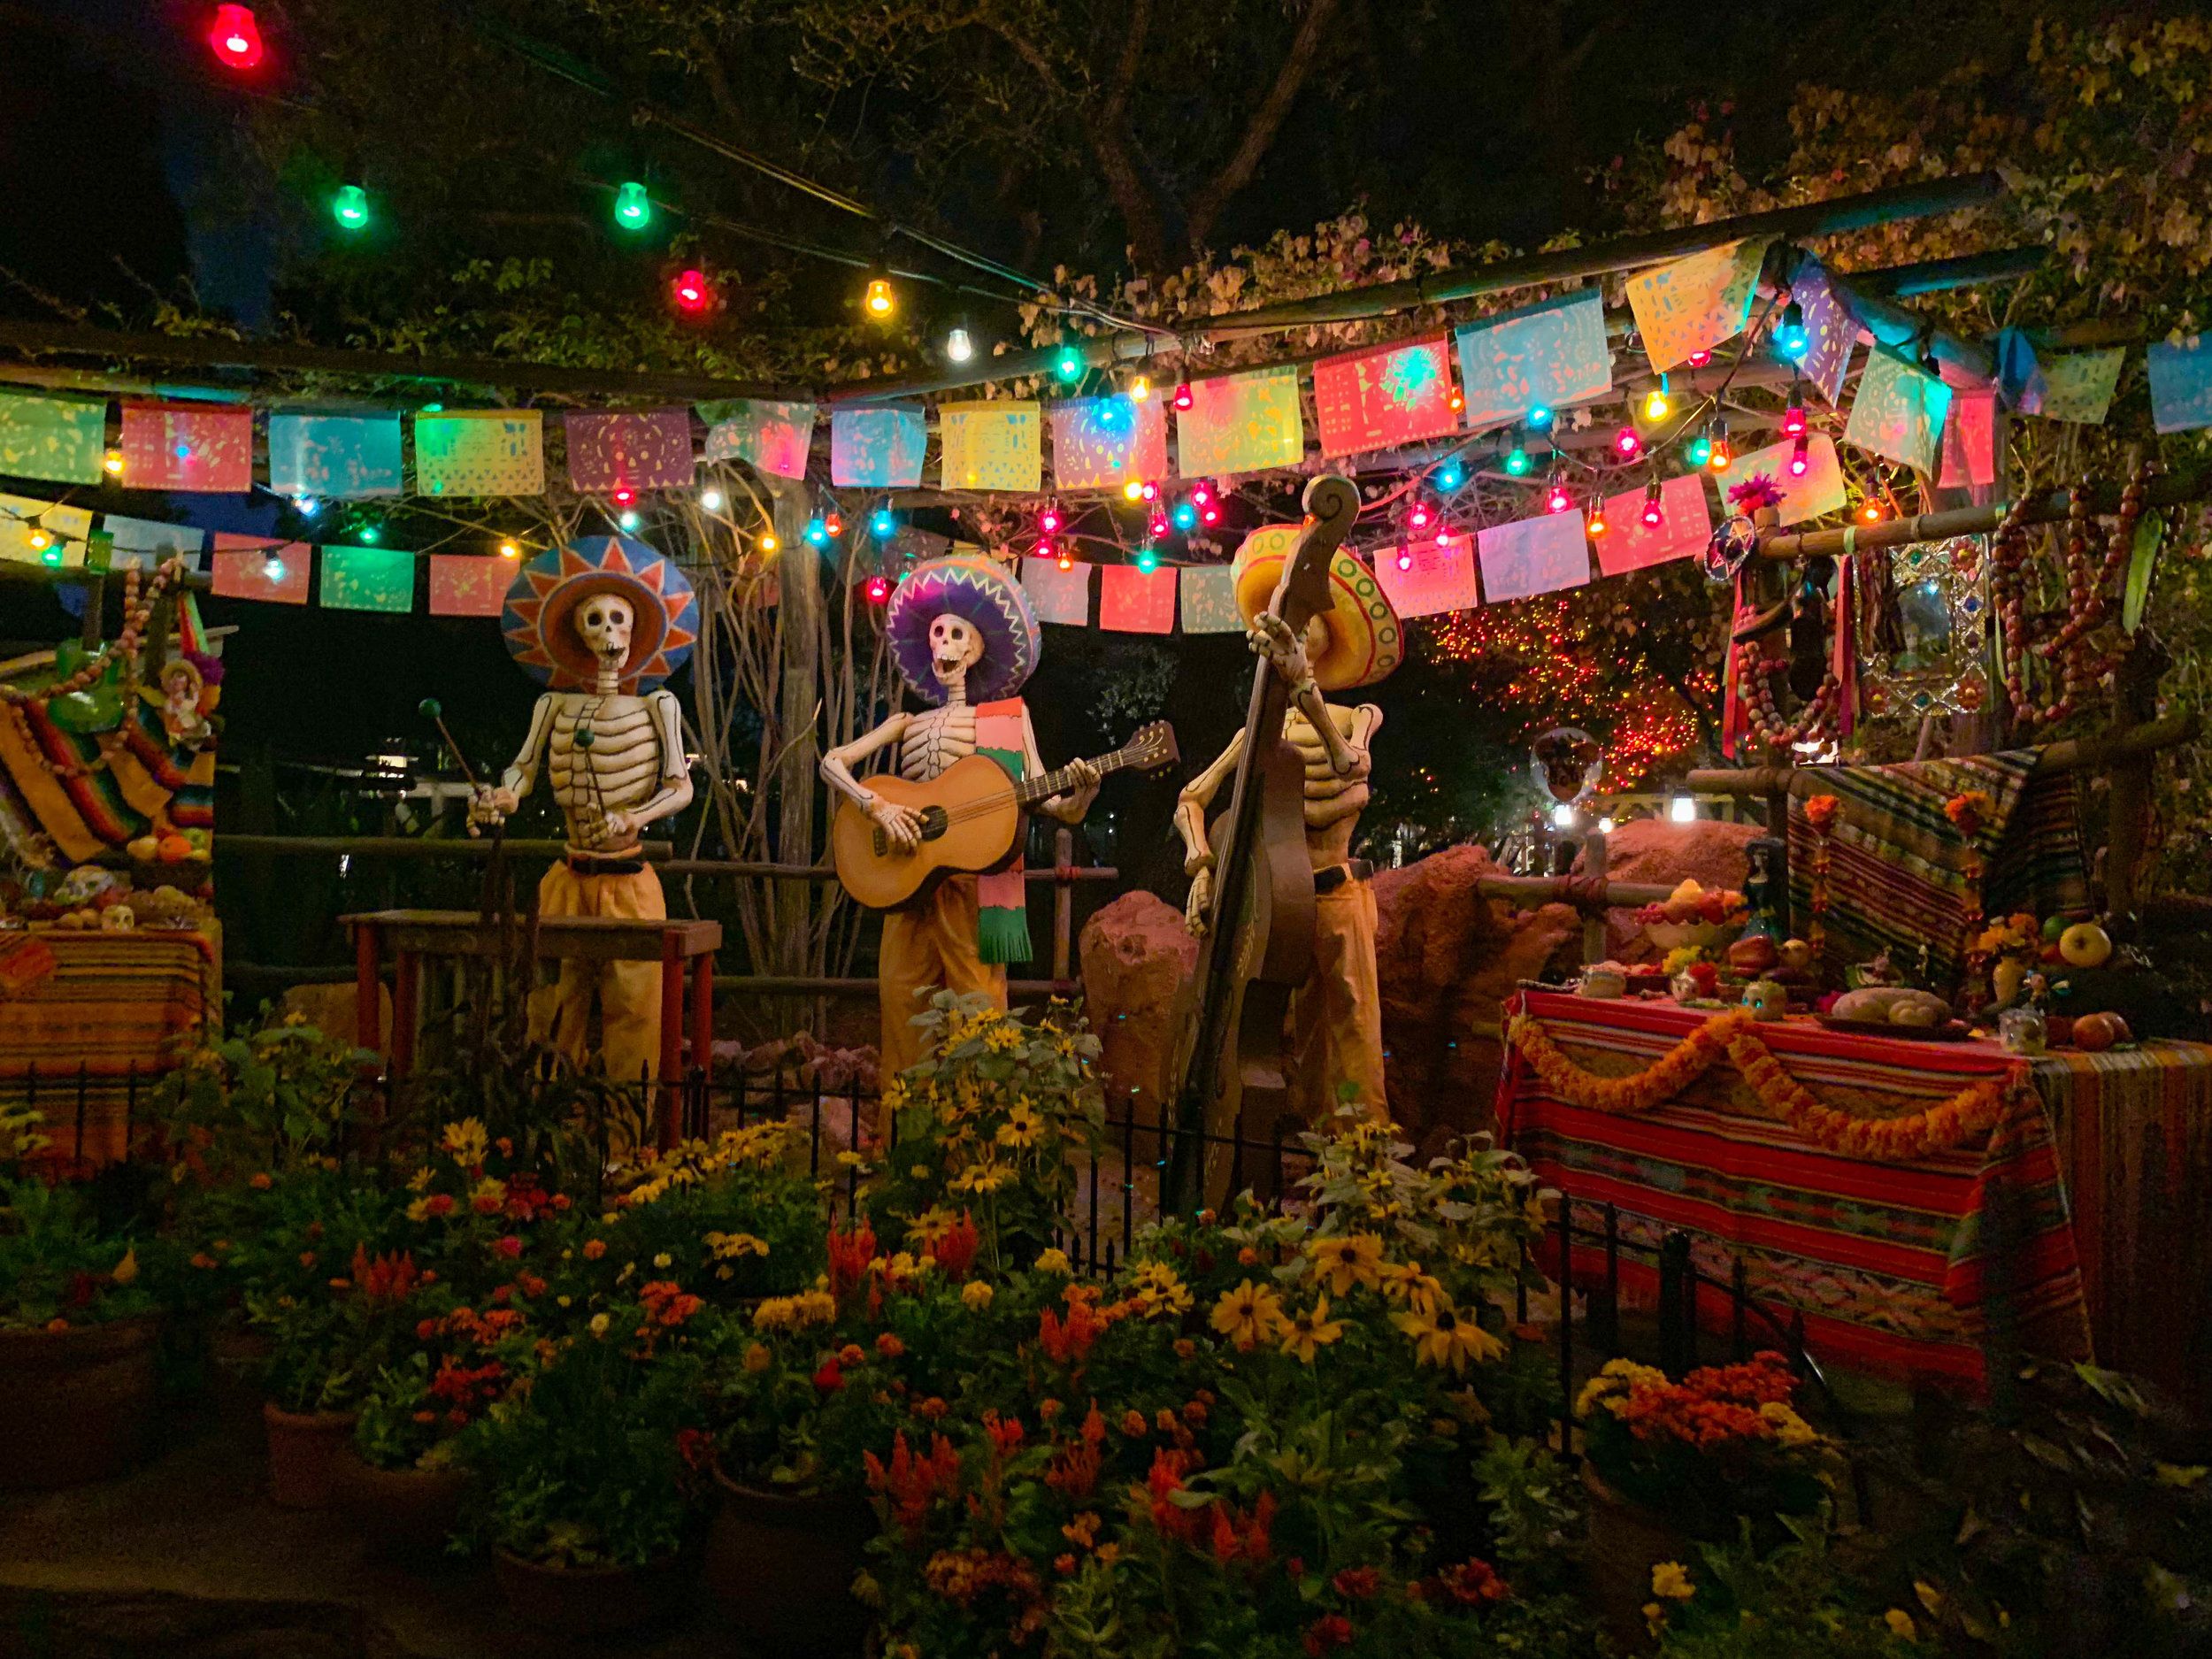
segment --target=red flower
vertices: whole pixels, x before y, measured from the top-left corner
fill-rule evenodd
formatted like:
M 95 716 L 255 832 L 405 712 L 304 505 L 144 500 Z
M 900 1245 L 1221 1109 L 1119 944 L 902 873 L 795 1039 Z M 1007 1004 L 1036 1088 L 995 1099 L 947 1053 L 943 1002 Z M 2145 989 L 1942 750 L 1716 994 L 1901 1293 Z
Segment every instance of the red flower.
M 1020 1449 L 1025 1437 L 1025 1429 L 1018 1418 L 1002 1419 L 995 1409 L 987 1409 L 983 1415 L 983 1426 L 999 1457 L 1010 1456 Z
M 1348 1646 L 1355 1637 L 1351 1622 L 1341 1614 L 1330 1613 L 1317 1619 L 1307 1631 L 1302 1642 L 1305 1653 L 1316 1659 L 1339 1647 Z
M 679 1431 L 676 1444 L 680 1456 L 687 1466 L 695 1471 L 703 1470 L 711 1459 L 714 1450 L 713 1437 L 705 1431 L 692 1426 Z
M 566 1211 L 571 1206 L 571 1200 L 567 1194 L 556 1192 L 549 1200 L 551 1208 L 557 1211 Z
M 856 1228 L 833 1228 L 827 1241 L 832 1293 L 841 1300 L 861 1283 L 877 1254 L 877 1240 L 871 1225 L 864 1219 Z
M 517 1235 L 504 1235 L 496 1241 L 495 1248 L 501 1254 L 511 1259 L 519 1257 L 523 1249 L 522 1240 Z
M 1822 795 L 1810 797 L 1804 803 L 1804 815 L 1816 833 L 1825 834 L 1832 826 L 1840 809 L 1840 799 L 1832 795 Z
M 1511 1595 L 1510 1587 L 1486 1562 L 1471 1557 L 1465 1563 L 1444 1570 L 1439 1576 L 1440 1582 L 1463 1606 L 1504 1601 Z
M 440 1193 L 431 1195 L 426 1202 L 426 1210 L 431 1215 L 442 1217 L 450 1214 L 455 1205 L 455 1200 L 450 1194 Z
M 1340 1594 L 1353 1600 L 1363 1601 L 1371 1598 L 1380 1587 L 1380 1571 L 1371 1564 L 1343 1569 L 1332 1578 L 1332 1586 Z
M 964 1210 L 959 1221 L 934 1242 L 931 1250 L 939 1269 L 956 1280 L 964 1278 L 971 1268 L 979 1246 L 979 1235 L 970 1212 Z
M 499 1213 L 503 1207 L 504 1201 L 498 1195 L 486 1191 L 476 1194 L 472 1201 L 472 1208 L 480 1214 L 488 1216 Z
M 845 1384 L 836 1359 L 833 1357 L 824 1363 L 823 1366 L 815 1373 L 811 1380 L 817 1390 L 826 1394 L 835 1393 L 842 1389 Z
M 919 1537 L 930 1505 L 938 1494 L 949 1497 L 958 1490 L 959 1465 L 957 1453 L 942 1434 L 934 1436 L 931 1455 L 926 1459 L 914 1459 L 902 1431 L 895 1435 L 892 1459 L 888 1467 L 872 1452 L 863 1453 L 870 1490 L 887 1496 L 895 1519 L 911 1541 Z
M 886 1358 L 895 1359 L 902 1356 L 906 1351 L 905 1346 L 901 1339 L 892 1333 L 887 1332 L 879 1334 L 875 1340 L 876 1349 Z
M 1080 1365 L 1093 1343 L 1108 1327 L 1108 1323 L 1087 1302 L 1071 1302 L 1064 1324 L 1049 1306 L 1041 1311 L 1039 1337 L 1045 1352 L 1056 1363 Z

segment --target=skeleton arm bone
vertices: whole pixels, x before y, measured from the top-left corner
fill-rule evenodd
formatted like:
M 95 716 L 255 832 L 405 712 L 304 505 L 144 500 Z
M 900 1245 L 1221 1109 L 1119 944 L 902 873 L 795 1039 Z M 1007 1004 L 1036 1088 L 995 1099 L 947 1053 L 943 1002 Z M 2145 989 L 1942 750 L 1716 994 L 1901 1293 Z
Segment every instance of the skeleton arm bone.
M 472 833 L 484 825 L 497 825 L 518 810 L 521 801 L 532 792 L 549 743 L 558 702 L 555 694 L 546 693 L 536 700 L 530 728 L 522 747 L 495 787 L 480 788 L 471 800 L 469 817 Z
M 1205 812 L 1223 783 L 1233 774 L 1242 751 L 1246 735 L 1240 730 L 1219 757 L 1180 790 L 1173 820 L 1186 847 L 1185 870 L 1193 879 L 1186 912 L 1187 927 L 1195 935 L 1202 936 L 1212 891 L 1213 855 L 1207 840 Z
M 672 694 L 659 689 L 647 697 L 661 757 L 660 787 L 638 806 L 607 814 L 608 835 L 618 840 L 626 839 L 651 823 L 680 811 L 695 796 L 682 746 L 680 709 Z
M 1279 678 L 1290 687 L 1290 702 L 1319 734 L 1332 771 L 1342 777 L 1353 768 L 1353 753 L 1329 718 L 1324 700 L 1313 677 L 1304 643 L 1281 618 L 1264 612 L 1256 618 L 1247 636 L 1253 651 L 1266 658 Z
M 895 844 L 909 849 L 919 844 L 920 819 L 912 810 L 889 802 L 867 788 L 854 774 L 850 767 L 902 739 L 911 720 L 908 714 L 895 712 L 877 727 L 851 742 L 830 749 L 823 757 L 817 770 L 826 784 L 880 825 Z

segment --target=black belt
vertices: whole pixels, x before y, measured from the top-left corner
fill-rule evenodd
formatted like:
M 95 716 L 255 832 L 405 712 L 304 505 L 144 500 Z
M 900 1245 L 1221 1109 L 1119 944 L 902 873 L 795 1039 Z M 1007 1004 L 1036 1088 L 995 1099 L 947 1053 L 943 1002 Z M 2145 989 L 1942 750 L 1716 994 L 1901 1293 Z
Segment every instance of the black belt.
M 1317 895 L 1330 893 L 1348 881 L 1364 881 L 1372 876 L 1373 867 L 1371 862 L 1363 859 L 1354 859 L 1344 864 L 1332 866 L 1316 872 L 1314 878 L 1314 890 Z
M 639 873 L 647 867 L 643 859 L 611 859 L 571 853 L 565 856 L 565 865 L 573 872 L 581 875 L 626 876 Z

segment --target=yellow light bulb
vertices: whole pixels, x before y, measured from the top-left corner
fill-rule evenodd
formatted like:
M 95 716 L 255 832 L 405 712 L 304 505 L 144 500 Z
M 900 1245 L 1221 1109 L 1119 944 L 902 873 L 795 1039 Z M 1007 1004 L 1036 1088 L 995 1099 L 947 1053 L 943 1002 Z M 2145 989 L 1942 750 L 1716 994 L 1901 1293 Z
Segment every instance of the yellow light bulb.
M 1125 483 L 1124 491 L 1125 499 L 1133 502 L 1141 500 L 1144 493 L 1143 480 L 1132 479 Z
M 774 552 L 780 547 L 780 540 L 772 531 L 764 531 L 758 539 L 758 546 L 764 552 Z
M 1656 422 L 1663 419 L 1669 412 L 1670 403 L 1663 392 L 1655 388 L 1648 395 L 1644 404 L 1644 414 L 1647 421 Z
M 53 535 L 42 526 L 35 526 L 27 532 L 26 539 L 27 545 L 34 550 L 42 551 L 53 544 Z
M 1144 401 L 1151 396 L 1151 389 L 1148 377 L 1141 375 L 1137 375 L 1129 386 L 1128 396 L 1134 401 Z
M 109 475 L 120 477 L 124 471 L 125 462 L 123 451 L 118 448 L 106 450 L 104 459 L 104 468 Z
M 872 315 L 879 317 L 888 316 L 895 308 L 895 297 L 890 282 L 886 278 L 877 277 L 868 281 L 864 300 L 865 308 Z
M 511 560 L 518 558 L 521 551 L 519 544 L 511 539 L 502 541 L 498 549 L 501 557 Z

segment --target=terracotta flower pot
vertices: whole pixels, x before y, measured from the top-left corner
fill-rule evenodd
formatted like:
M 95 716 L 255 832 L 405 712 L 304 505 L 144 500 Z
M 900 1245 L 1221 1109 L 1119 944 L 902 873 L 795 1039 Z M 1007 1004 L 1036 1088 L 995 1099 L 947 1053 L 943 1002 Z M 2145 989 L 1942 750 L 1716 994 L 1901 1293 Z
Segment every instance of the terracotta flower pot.
M 1586 1460 L 1582 1466 L 1583 1481 L 1590 1498 L 1586 1582 L 1589 1598 L 1617 1644 L 1629 1652 L 1648 1651 L 1655 1646 L 1642 1609 L 1652 1601 L 1651 1571 L 1654 1565 L 1670 1561 L 1695 1565 L 1694 1545 L 1662 1514 L 1633 1502 L 1609 1486 Z
M 101 1324 L 78 1325 L 61 1331 L 0 1331 L 0 1489 L 49 1489 L 118 1476 L 136 1463 L 145 1448 L 157 1402 L 155 1348 L 161 1316 L 152 1314 Z
M 375 1551 L 392 1559 L 419 1563 L 434 1561 L 443 1555 L 449 1539 L 457 1529 L 467 1483 L 466 1471 L 457 1468 L 381 1470 L 365 1463 L 349 1439 L 339 1442 L 329 1462 L 329 1486 L 332 1503 Z
M 722 1502 L 707 1539 L 705 1580 L 745 1643 L 765 1652 L 841 1653 L 856 1650 L 872 1616 L 850 1594 L 851 1582 L 864 1563 L 864 1547 L 878 1530 L 875 1517 L 864 1499 L 849 1494 L 801 1498 L 749 1488 L 729 1479 L 718 1465 L 713 1472 Z
M 669 1617 L 684 1605 L 696 1565 L 695 1555 L 674 1555 L 649 1562 L 640 1567 L 562 1568 L 531 1563 L 502 1548 L 494 1549 L 494 1573 L 514 1616 L 541 1631 L 566 1637 L 604 1636 Z
M 325 1509 L 332 1503 L 332 1463 L 336 1452 L 351 1436 L 357 1414 L 350 1412 L 298 1414 L 284 1411 L 271 1402 L 262 1407 L 268 1443 L 270 1498 L 281 1508 Z

